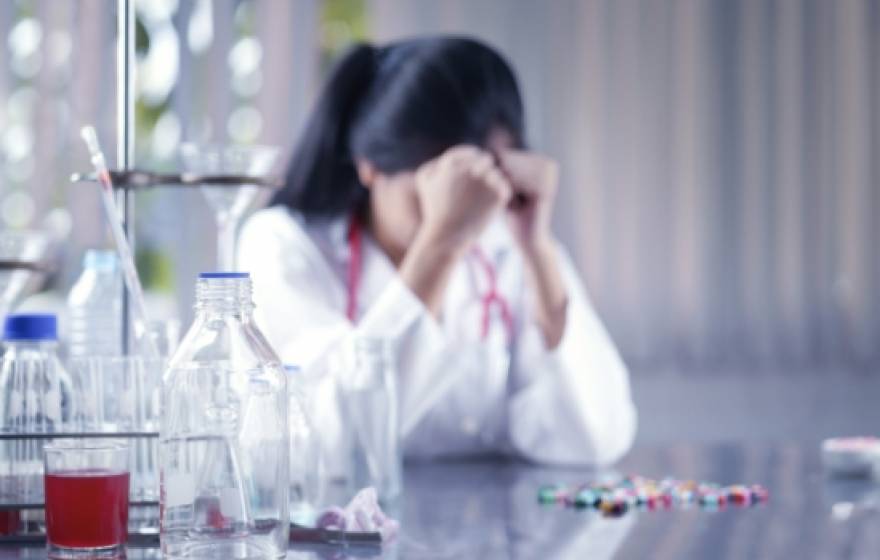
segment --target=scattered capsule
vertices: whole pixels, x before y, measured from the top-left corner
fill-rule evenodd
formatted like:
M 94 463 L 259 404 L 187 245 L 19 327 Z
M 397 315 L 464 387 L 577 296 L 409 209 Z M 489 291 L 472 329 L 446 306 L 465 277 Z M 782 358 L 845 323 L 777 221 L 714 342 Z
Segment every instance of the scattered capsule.
M 591 489 L 586 489 L 580 491 L 576 496 L 574 500 L 574 507 L 581 509 L 588 507 L 595 507 L 601 500 L 600 495 Z
M 600 506 L 600 510 L 605 516 L 612 517 L 619 517 L 626 513 L 628 507 L 625 502 L 613 500 L 603 501 Z
M 685 504 L 693 502 L 697 498 L 696 493 L 689 489 L 682 489 L 677 492 L 675 496 L 676 500 L 680 502 Z
M 714 494 L 706 494 L 701 496 L 699 501 L 701 505 L 708 506 L 718 506 L 718 496 Z
M 635 497 L 636 497 L 636 504 L 640 506 L 647 506 L 649 501 L 650 496 L 649 492 L 642 490 L 637 493 Z
M 769 493 L 767 489 L 762 486 L 758 485 L 754 485 L 750 488 L 753 501 L 758 502 L 765 502 L 769 500 Z
M 544 486 L 539 489 L 538 498 L 539 502 L 545 504 L 549 504 L 556 503 L 560 495 L 561 488 L 556 485 L 547 485 L 549 486 Z
M 675 505 L 685 509 L 696 503 L 708 510 L 723 509 L 728 504 L 742 506 L 768 501 L 769 491 L 761 485 L 747 486 L 740 484 L 723 487 L 715 483 L 665 478 L 659 481 L 630 474 L 611 484 L 607 479 L 599 483 L 566 486 L 558 484 L 539 487 L 538 501 L 543 504 L 560 504 L 578 509 L 595 508 L 606 516 L 619 516 L 631 509 L 654 510 L 662 508 L 669 509 Z
M 751 493 L 747 487 L 739 485 L 730 488 L 728 492 L 728 497 L 730 501 L 736 505 L 740 505 L 742 506 L 750 504 L 752 498 Z

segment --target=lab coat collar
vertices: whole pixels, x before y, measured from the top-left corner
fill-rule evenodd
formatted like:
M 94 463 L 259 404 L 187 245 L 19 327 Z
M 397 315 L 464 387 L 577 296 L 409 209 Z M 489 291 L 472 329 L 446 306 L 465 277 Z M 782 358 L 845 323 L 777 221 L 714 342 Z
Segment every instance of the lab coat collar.
M 477 242 L 479 249 L 493 262 L 498 262 L 510 248 L 512 243 L 512 238 L 504 218 L 504 216 L 498 216 L 489 223 Z
M 368 232 L 364 232 L 362 248 L 362 267 L 359 286 L 357 286 L 358 294 L 358 306 L 357 315 L 360 316 L 365 311 L 363 303 L 375 300 L 393 276 L 395 269 L 391 262 L 378 246 Z M 351 258 L 351 252 L 348 241 L 348 233 L 351 219 L 347 217 L 334 220 L 326 226 L 325 234 L 329 244 L 332 257 L 343 270 L 348 266 Z
M 333 220 L 329 225 L 327 232 L 327 237 L 334 252 L 333 256 L 340 262 L 347 262 L 349 257 L 349 249 L 347 239 L 347 235 L 350 222 L 350 218 L 345 218 Z

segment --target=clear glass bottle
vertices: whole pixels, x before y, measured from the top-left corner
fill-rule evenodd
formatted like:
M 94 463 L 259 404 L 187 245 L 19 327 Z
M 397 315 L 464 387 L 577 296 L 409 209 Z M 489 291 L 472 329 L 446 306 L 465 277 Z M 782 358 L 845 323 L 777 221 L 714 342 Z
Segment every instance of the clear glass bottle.
M 8 316 L 5 321 L 3 337 L 5 348 L 0 365 L 0 432 L 26 434 L 60 432 L 73 430 L 74 411 L 71 380 L 57 356 L 57 321 L 55 315 L 43 314 L 18 314 Z M 0 503 L 41 503 L 43 498 L 43 442 L 35 439 L 0 441 Z
M 353 443 L 352 472 L 352 481 L 355 491 L 368 486 L 375 487 L 382 505 L 389 505 L 400 495 L 402 488 L 402 451 L 399 432 L 398 406 L 395 371 L 390 342 L 379 338 L 356 337 L 353 341 L 354 365 L 348 378 L 343 380 L 345 406 Z
M 313 412 L 311 405 L 314 401 L 314 384 L 299 367 L 285 364 L 285 370 L 288 374 L 290 441 L 290 487 L 291 521 L 303 525 L 308 525 L 313 522 L 322 499 L 323 461 L 320 442 L 315 428 Z
M 197 284 L 196 318 L 168 365 L 162 384 L 162 415 L 160 433 L 160 533 L 162 555 L 167 558 L 217 558 L 232 559 L 285 557 L 289 533 L 288 499 L 289 453 L 288 399 L 286 375 L 279 360 L 254 322 L 250 276 L 246 273 L 202 273 Z

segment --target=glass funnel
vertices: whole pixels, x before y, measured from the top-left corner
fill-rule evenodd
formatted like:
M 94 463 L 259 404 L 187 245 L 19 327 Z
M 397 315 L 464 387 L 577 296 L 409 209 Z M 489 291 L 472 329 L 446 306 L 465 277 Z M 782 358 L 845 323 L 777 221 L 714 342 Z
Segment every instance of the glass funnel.
M 50 245 L 49 235 L 42 231 L 26 230 L 6 230 L 0 232 L 0 279 L 0 321 L 8 314 L 18 302 L 35 275 L 39 274 Z
M 255 145 L 233 145 L 184 143 L 180 148 L 185 172 L 203 175 L 212 175 L 257 177 L 267 174 L 276 160 L 279 151 L 275 147 Z M 251 184 L 227 184 L 204 184 L 201 189 L 214 212 L 218 231 L 218 271 L 235 271 L 235 250 L 237 229 L 244 214 L 259 192 L 259 186 Z

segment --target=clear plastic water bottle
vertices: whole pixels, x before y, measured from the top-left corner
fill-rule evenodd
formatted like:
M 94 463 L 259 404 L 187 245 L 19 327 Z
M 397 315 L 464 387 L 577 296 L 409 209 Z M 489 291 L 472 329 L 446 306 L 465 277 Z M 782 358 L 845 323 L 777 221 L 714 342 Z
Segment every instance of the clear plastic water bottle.
M 387 505 L 391 503 L 400 495 L 402 488 L 402 452 L 400 443 L 396 378 L 389 341 L 377 338 L 356 337 L 353 342 L 354 366 L 350 376 L 343 380 L 343 391 L 347 415 L 353 437 L 352 480 L 355 490 L 369 486 L 375 487 L 380 500 Z
M 6 317 L 3 338 L 5 349 L 0 364 L 0 428 L 6 434 L 52 433 L 72 430 L 76 412 L 74 408 L 73 387 L 70 378 L 57 356 L 57 321 L 54 314 L 17 314 Z M 0 500 L 5 503 L 41 503 L 43 495 L 43 441 L 31 439 L 0 441 Z
M 246 273 L 201 273 L 196 290 L 196 318 L 169 363 L 162 382 L 162 416 L 160 426 L 160 528 L 161 550 L 165 558 L 214 558 L 237 559 L 285 557 L 289 534 L 289 436 L 287 379 L 281 363 L 254 322 L 250 275 Z
M 117 256 L 111 251 L 88 250 L 83 258 L 83 272 L 69 292 L 67 303 L 69 314 L 69 356 L 74 357 L 117 356 L 122 354 L 122 328 L 121 317 L 122 279 Z

